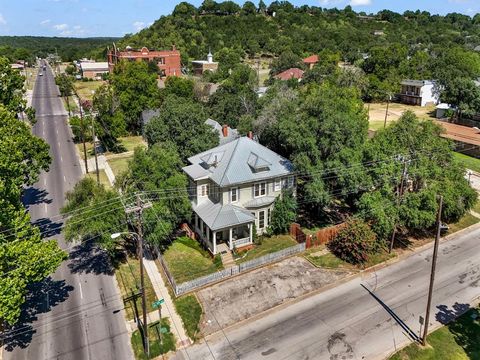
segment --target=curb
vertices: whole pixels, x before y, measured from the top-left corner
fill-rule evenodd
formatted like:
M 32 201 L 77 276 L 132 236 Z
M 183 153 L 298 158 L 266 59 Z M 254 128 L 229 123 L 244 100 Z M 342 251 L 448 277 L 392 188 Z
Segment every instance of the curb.
M 359 271 L 343 278 L 338 281 L 324 286 L 293 299 L 277 305 L 253 316 L 239 321 L 231 325 L 224 327 L 204 337 L 205 339 L 215 337 L 225 330 L 234 329 L 246 324 L 267 316 L 276 311 L 295 304 L 310 297 L 314 296 L 346 283 L 358 277 L 361 277 L 365 274 L 379 270 L 415 255 L 431 247 L 434 245 L 434 240 L 416 248 L 411 249 L 410 251 L 395 257 L 384 262 Z M 460 235 L 480 229 L 480 222 L 473 225 L 446 236 L 440 239 L 440 244 L 454 239 Z M 293 255 L 298 257 L 299 254 Z M 305 260 L 310 263 L 306 258 Z

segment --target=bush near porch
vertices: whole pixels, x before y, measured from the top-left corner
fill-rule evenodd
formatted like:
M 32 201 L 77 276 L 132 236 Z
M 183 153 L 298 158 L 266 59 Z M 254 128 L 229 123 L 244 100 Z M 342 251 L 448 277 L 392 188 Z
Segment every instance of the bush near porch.
M 241 251 L 237 253 L 236 262 L 240 263 L 254 259 L 265 255 L 271 253 L 279 251 L 289 247 L 297 245 L 297 242 L 289 235 L 275 235 L 270 237 L 264 236 L 260 236 L 257 241 L 255 246 L 251 249 L 246 251 Z
M 219 257 L 212 258 L 212 256 L 205 250 L 201 247 L 200 243 L 187 237 L 180 237 L 173 241 L 173 242 L 164 253 L 163 257 L 168 267 L 171 274 L 174 278 L 176 283 L 178 284 L 195 279 L 199 277 L 207 275 L 223 269 L 222 263 Z

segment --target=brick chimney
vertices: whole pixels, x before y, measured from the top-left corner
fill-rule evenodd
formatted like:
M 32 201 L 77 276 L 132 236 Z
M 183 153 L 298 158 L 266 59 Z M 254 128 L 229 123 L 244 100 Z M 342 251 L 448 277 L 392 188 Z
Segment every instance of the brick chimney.
M 251 131 L 249 131 L 247 136 L 249 136 L 247 137 L 253 140 L 253 132 Z
M 228 125 L 223 125 L 222 128 L 222 133 L 224 137 L 228 137 Z

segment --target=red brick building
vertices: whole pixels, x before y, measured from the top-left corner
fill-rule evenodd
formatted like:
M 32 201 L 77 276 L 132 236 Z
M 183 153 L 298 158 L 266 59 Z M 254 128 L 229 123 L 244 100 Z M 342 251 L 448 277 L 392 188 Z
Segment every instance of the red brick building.
M 142 61 L 149 62 L 153 61 L 157 63 L 159 70 L 159 77 L 177 76 L 181 76 L 181 56 L 179 51 L 173 46 L 172 50 L 160 50 L 162 51 L 153 50 L 143 47 L 139 50 L 128 47 L 124 51 L 118 50 L 114 45 L 114 48 L 108 50 L 107 54 L 109 67 L 109 71 L 112 72 L 115 65 L 123 59 L 130 61 Z

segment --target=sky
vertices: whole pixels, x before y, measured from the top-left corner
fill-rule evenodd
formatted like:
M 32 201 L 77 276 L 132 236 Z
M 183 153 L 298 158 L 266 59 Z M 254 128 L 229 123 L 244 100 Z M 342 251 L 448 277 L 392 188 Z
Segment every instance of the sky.
M 161 16 L 171 13 L 175 6 L 181 0 L 0 0 L 0 35 L 68 36 L 77 37 L 88 37 L 107 36 L 120 37 L 128 33 L 134 33 L 151 24 Z M 458 12 L 472 16 L 480 12 L 480 0 L 289 0 L 295 5 L 314 5 L 324 7 L 332 7 L 343 8 L 347 5 L 351 5 L 356 11 L 375 12 L 386 9 L 402 13 L 406 10 L 425 10 L 435 14 L 446 14 L 450 12 Z M 202 0 L 190 0 L 189 2 L 197 6 L 201 4 Z M 264 0 L 268 5 L 270 0 Z M 236 3 L 243 4 L 243 0 Z M 258 0 L 252 1 L 257 4 Z

